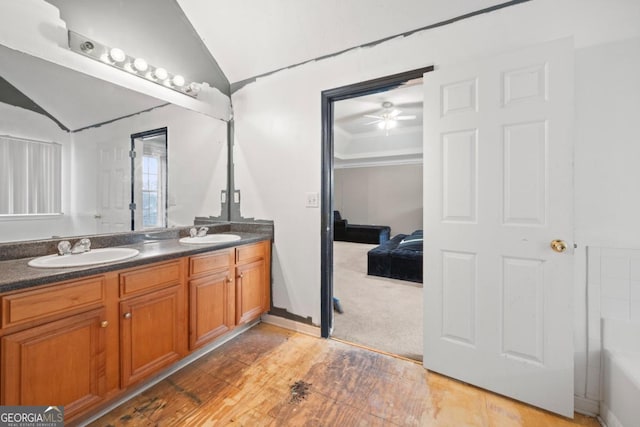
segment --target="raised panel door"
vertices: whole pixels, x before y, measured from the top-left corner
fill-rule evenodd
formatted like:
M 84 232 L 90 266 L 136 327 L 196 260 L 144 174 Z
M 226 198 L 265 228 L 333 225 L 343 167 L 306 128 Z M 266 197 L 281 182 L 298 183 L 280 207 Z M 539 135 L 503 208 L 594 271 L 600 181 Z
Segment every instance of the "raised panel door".
M 435 71 L 424 75 L 424 200 L 428 200 L 424 210 L 424 272 L 424 366 L 429 369 L 566 416 L 573 416 L 572 280 L 572 145 L 571 128 L 573 101 L 573 47 L 570 40 L 560 40 L 462 64 L 444 64 Z M 556 252 L 550 244 L 556 238 L 569 242 L 568 250 Z
M 105 328 L 109 326 L 105 322 L 104 309 L 101 308 L 5 336 L 1 339 L 2 352 L 1 405 L 39 405 L 64 406 L 67 420 L 102 400 L 105 393 Z
M 236 320 L 237 324 L 246 323 L 259 317 L 263 311 L 265 303 L 265 261 L 263 259 L 247 264 L 238 266 L 236 270 Z
M 169 288 L 126 300 L 120 303 L 121 323 L 121 385 L 125 387 L 146 377 L 180 359 L 184 345 L 181 341 L 184 334 L 182 329 L 184 312 L 181 295 L 181 286 L 174 286 Z
M 232 270 L 224 270 L 207 276 L 189 281 L 190 317 L 189 342 L 191 351 L 213 340 L 219 336 L 232 329 L 235 323 L 235 290 Z

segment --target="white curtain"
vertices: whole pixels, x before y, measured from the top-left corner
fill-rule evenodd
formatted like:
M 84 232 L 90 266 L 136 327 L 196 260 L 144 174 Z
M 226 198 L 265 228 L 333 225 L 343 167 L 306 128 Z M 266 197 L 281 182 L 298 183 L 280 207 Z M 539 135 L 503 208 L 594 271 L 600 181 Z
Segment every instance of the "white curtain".
M 0 136 L 0 215 L 37 214 L 56 214 L 61 212 L 61 145 L 56 143 L 50 143 L 5 136 Z

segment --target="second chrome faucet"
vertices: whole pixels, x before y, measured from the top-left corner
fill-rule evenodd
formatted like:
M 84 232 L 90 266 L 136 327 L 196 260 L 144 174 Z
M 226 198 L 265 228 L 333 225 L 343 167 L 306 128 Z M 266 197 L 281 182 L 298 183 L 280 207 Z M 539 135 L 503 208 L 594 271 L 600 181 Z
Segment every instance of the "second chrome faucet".
M 90 251 L 91 247 L 91 241 L 87 238 L 83 238 L 75 243 L 72 247 L 70 242 L 65 240 L 60 242 L 57 247 L 58 249 L 58 254 L 61 255 L 77 254 L 86 252 Z

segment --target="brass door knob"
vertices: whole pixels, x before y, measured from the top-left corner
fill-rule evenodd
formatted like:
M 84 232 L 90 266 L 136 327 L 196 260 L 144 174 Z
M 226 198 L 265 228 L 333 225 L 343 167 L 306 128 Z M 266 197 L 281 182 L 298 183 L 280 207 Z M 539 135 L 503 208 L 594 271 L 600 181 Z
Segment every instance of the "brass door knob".
M 106 320 L 105 320 L 103 321 L 102 321 L 100 325 L 101 327 L 102 328 L 106 328 L 109 324 L 110 323 Z
M 125 319 L 130 319 L 132 316 L 130 312 L 125 313 L 123 316 Z
M 559 253 L 565 252 L 567 248 L 567 244 L 564 241 L 556 239 L 556 240 L 551 241 L 550 246 L 553 250 Z

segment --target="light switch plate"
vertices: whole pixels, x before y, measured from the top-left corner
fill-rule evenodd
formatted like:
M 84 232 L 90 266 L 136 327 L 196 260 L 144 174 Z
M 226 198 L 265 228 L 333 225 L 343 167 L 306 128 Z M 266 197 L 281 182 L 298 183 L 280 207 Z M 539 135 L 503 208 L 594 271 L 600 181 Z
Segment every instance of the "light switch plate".
M 306 193 L 306 207 L 313 208 L 318 208 L 319 206 L 319 193 L 315 192 L 310 192 Z
M 235 204 L 239 204 L 240 202 L 240 190 L 235 190 L 233 194 Z

